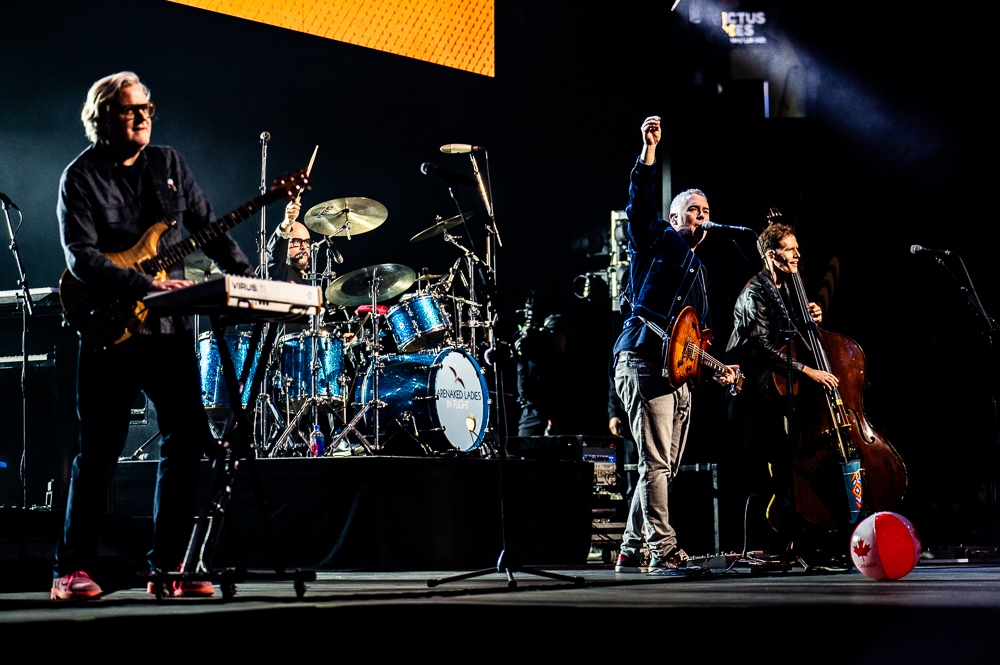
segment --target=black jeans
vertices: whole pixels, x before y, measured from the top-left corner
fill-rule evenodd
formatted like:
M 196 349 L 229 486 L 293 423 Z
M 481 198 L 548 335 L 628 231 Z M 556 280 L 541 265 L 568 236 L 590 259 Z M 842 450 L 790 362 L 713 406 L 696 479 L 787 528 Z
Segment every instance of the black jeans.
M 211 437 L 201 400 L 200 378 L 193 338 L 190 331 L 178 334 L 138 335 L 105 351 L 85 341 L 80 342 L 77 384 L 77 407 L 80 424 L 80 453 L 74 458 L 63 535 L 57 545 L 55 571 L 57 576 L 84 569 L 96 559 L 100 532 L 107 511 L 108 489 L 128 435 L 130 408 L 141 389 L 155 405 L 162 439 L 153 509 L 154 523 L 153 547 L 147 558 L 153 569 L 172 570 L 181 563 L 192 530 L 196 499 L 199 461 Z

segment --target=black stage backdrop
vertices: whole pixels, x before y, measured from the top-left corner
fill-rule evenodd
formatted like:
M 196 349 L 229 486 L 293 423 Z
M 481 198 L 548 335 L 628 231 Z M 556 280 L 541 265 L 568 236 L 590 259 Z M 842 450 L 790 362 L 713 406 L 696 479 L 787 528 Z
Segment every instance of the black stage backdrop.
M 496 10 L 496 77 L 487 77 L 155 0 L 39 1 L 6 7 L 0 44 L 0 187 L 25 213 L 18 240 L 31 287 L 55 286 L 63 266 L 55 214 L 59 173 L 87 144 L 78 116 L 88 87 L 97 78 L 126 68 L 138 72 L 159 104 L 152 140 L 181 150 L 220 215 L 256 195 L 260 181 L 260 132 L 270 131 L 269 178 L 302 168 L 318 143 L 314 188 L 304 197 L 304 208 L 338 197 L 363 196 L 384 203 L 390 214 L 381 228 L 338 244 L 345 259 L 339 273 L 388 262 L 441 273 L 458 257 L 455 249 L 437 239 L 411 245 L 409 237 L 456 210 L 443 183 L 420 173 L 422 162 L 470 173 L 467 156 L 440 154 L 438 146 L 457 141 L 487 146 L 499 234 L 499 280 L 505 336 L 513 334 L 528 289 L 536 290 L 537 314 L 563 313 L 573 325 L 572 345 L 584 376 L 579 386 L 580 433 L 605 433 L 606 361 L 618 325 L 607 297 L 575 298 L 573 277 L 607 266 L 607 256 L 586 256 L 614 211 L 627 203 L 627 176 L 640 146 L 638 127 L 645 115 L 660 114 L 667 128 L 673 192 L 696 185 L 707 192 L 716 222 L 762 228 L 768 207 L 778 207 L 798 230 L 808 291 L 816 295 L 831 264 L 836 270 L 825 327 L 853 337 L 866 351 L 871 388 L 865 393 L 866 414 L 903 456 L 910 470 L 910 493 L 901 509 L 915 519 L 929 542 L 995 542 L 992 521 L 977 516 L 997 469 L 993 353 L 983 324 L 932 257 L 910 255 L 911 243 L 952 250 L 962 258 L 988 312 L 996 311 L 998 297 L 990 227 L 997 125 L 988 116 L 992 46 L 988 36 L 964 29 L 960 46 L 950 46 L 950 37 L 972 14 L 960 12 L 939 22 L 929 12 L 774 1 L 756 7 L 723 0 L 721 9 L 767 10 L 774 53 L 793 47 L 798 59 L 785 77 L 802 76 L 802 117 L 764 119 L 754 76 L 736 75 L 741 56 L 691 20 L 695 2 L 614 2 L 589 11 L 577 3 L 498 2 Z M 755 267 L 752 239 L 713 232 L 699 251 L 710 268 L 712 313 L 720 353 L 731 328 L 731 305 Z M 717 460 L 727 445 L 717 394 L 702 396 L 688 461 Z M 15 484 L 21 421 L 5 417 L 0 483 Z M 483 254 L 485 212 L 474 189 L 457 189 L 463 208 L 477 212 L 470 225 L 478 254 Z M 247 253 L 255 257 L 256 217 L 232 233 Z M 12 256 L 0 254 L 0 289 L 16 289 Z M 282 214 L 276 205 L 269 212 L 269 232 Z M 771 111 L 776 117 L 787 100 L 775 99 Z

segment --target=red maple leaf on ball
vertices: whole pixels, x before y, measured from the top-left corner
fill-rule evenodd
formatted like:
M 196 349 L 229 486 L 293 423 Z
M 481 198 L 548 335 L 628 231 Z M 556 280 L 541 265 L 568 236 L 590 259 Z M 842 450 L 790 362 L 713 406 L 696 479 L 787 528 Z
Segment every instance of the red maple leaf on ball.
M 858 544 L 853 547 L 853 550 L 856 555 L 862 558 L 865 558 L 867 554 L 871 551 L 871 547 L 864 543 L 863 539 L 859 539 Z

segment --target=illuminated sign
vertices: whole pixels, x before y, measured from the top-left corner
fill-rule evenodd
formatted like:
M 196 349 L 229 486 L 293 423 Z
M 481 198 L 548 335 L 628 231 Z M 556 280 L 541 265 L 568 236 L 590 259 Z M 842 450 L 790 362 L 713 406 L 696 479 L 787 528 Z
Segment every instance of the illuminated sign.
M 169 0 L 172 2 L 383 51 L 488 76 L 495 76 L 494 39 L 494 0 L 308 0 Z
M 754 12 L 735 11 L 731 12 L 723 11 L 721 15 L 721 27 L 729 37 L 730 44 L 767 44 L 767 38 L 759 28 L 767 22 L 766 13 L 762 11 Z

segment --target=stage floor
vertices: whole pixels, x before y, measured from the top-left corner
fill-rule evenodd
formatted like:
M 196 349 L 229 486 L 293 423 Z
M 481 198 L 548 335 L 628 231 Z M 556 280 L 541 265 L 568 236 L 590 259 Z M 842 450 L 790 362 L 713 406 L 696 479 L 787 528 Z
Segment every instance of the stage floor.
M 996 663 L 994 634 L 1000 614 L 1000 565 L 921 564 L 903 580 L 876 583 L 857 572 L 810 574 L 800 569 L 754 576 L 712 573 L 659 576 L 617 574 L 606 564 L 544 570 L 583 578 L 583 584 L 561 582 L 517 572 L 517 588 L 507 588 L 505 576 L 495 574 L 429 588 L 426 581 L 454 572 L 320 572 L 299 600 L 291 582 L 266 580 L 240 583 L 235 597 L 154 599 L 141 588 L 116 589 L 97 602 L 57 604 L 40 592 L 0 594 L 0 630 L 9 636 L 34 627 L 54 636 L 75 634 L 124 640 L 172 631 L 237 628 L 227 650 L 302 644 L 318 635 L 343 647 L 353 644 L 377 647 L 380 653 L 431 654 L 463 644 L 479 651 L 480 656 L 515 655 L 531 644 L 536 658 L 551 652 L 614 657 L 623 653 L 639 654 L 644 644 L 667 655 L 680 648 L 701 658 L 731 657 L 772 662 L 896 663 L 909 662 L 959 663 L 982 657 Z

